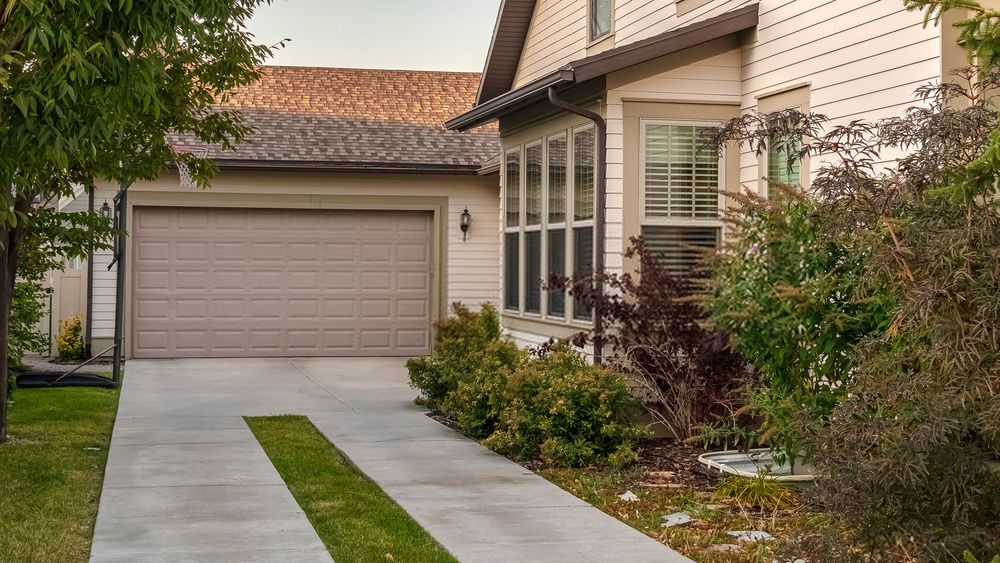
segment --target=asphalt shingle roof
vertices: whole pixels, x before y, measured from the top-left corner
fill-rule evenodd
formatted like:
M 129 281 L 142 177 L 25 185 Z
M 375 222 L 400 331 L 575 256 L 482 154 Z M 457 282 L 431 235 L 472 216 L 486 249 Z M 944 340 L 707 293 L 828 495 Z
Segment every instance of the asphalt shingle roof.
M 209 147 L 209 156 L 222 164 L 228 161 L 341 165 L 396 168 L 463 169 L 475 170 L 501 152 L 496 128 L 482 128 L 465 133 L 448 131 L 443 122 L 473 106 L 480 79 L 479 73 L 468 73 L 270 66 L 263 68 L 262 80 L 231 93 L 218 107 L 241 110 L 256 132 L 231 152 Z M 174 145 L 190 147 L 199 145 L 183 135 L 170 138 Z

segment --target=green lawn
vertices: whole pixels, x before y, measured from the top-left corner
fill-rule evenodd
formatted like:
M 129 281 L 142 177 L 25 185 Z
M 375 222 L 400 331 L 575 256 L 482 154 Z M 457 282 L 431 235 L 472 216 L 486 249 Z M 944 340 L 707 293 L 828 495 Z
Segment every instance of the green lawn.
M 33 562 L 82 562 L 88 559 L 112 428 L 119 397 L 118 391 L 76 388 L 71 389 L 15 390 L 9 414 L 9 442 L 0 445 L 0 556 L 4 561 Z
M 456 561 L 400 507 L 373 482 L 351 466 L 342 455 L 304 416 L 282 416 L 278 417 L 247 417 L 246 421 L 336 561 L 367 562 L 452 562 Z

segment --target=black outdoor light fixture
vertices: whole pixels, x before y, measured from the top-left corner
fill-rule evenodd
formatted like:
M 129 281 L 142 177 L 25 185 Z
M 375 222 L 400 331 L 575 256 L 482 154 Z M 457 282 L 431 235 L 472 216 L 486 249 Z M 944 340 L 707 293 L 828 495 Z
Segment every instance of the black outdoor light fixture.
M 460 217 L 459 225 L 463 235 L 463 241 L 466 241 L 468 231 L 471 225 L 471 214 L 466 206 Z
M 100 212 L 101 216 L 109 220 L 112 216 L 112 211 L 106 199 L 101 207 Z

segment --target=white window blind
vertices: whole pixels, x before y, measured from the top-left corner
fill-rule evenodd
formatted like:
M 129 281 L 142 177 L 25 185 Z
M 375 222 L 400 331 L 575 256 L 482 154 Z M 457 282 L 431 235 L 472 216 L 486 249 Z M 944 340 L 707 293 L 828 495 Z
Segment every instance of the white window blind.
M 719 188 L 719 162 L 717 156 L 702 146 L 699 138 L 706 127 L 679 125 L 650 125 L 646 127 L 644 160 L 645 196 L 645 214 L 647 218 L 718 219 L 719 203 L 718 194 L 714 191 Z
M 657 257 L 657 262 L 673 273 L 682 274 L 690 274 L 706 256 L 716 248 L 719 242 L 720 229 L 716 227 L 682 227 L 651 225 L 642 227 L 642 235 L 648 250 Z

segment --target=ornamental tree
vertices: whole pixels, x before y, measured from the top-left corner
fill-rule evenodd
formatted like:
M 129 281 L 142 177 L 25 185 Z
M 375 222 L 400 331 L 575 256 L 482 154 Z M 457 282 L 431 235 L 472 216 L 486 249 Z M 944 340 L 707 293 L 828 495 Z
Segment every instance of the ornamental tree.
M 211 163 L 186 154 L 177 155 L 165 139 L 168 132 L 186 133 L 205 143 L 230 148 L 250 132 L 238 113 L 214 110 L 212 106 L 234 88 L 254 82 L 259 76 L 258 66 L 270 56 L 273 47 L 257 44 L 245 27 L 255 8 L 268 0 L 6 0 L 0 3 L 0 184 L 6 187 L 0 191 L 0 350 L 7 350 L 12 301 L 23 244 L 44 217 L 51 246 L 77 252 L 107 243 L 107 228 L 92 228 L 101 223 L 98 217 L 52 219 L 50 207 L 62 197 L 73 196 L 80 187 L 91 191 L 97 178 L 128 185 L 137 180 L 154 180 L 168 164 L 181 162 L 188 165 L 199 185 L 205 186 L 213 171 Z M 6 439 L 7 385 L 0 385 L 0 442 Z M 8 356 L 0 353 L 0 374 L 8 373 Z

